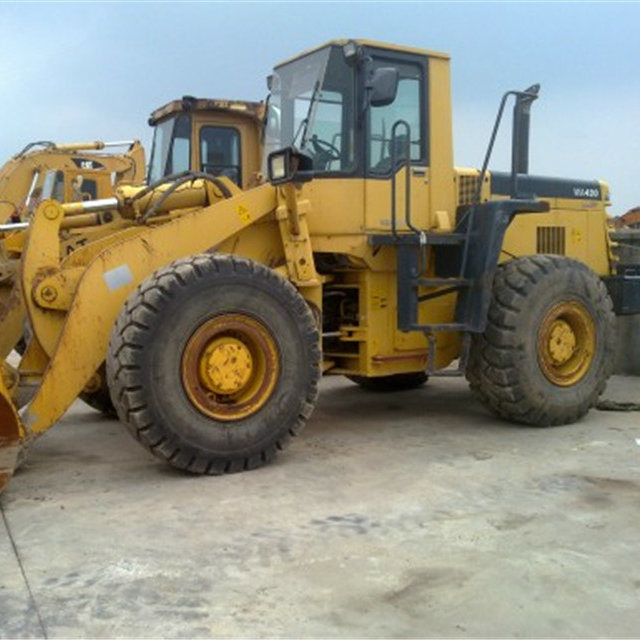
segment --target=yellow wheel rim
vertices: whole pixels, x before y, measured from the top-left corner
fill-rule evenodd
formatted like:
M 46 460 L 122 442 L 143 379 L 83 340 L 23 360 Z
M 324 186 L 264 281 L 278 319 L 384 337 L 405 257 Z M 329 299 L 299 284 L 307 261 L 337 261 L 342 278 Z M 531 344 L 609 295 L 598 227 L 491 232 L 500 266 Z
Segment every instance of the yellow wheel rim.
M 582 380 L 591 367 L 596 349 L 596 334 L 594 322 L 591 315 L 581 303 L 574 301 L 558 303 L 548 311 L 541 324 L 538 336 L 538 355 L 539 363 L 544 374 L 549 381 L 558 386 L 571 386 Z
M 252 415 L 265 405 L 276 386 L 280 369 L 277 345 L 269 330 L 260 322 L 249 316 L 239 313 L 216 316 L 199 327 L 189 339 L 183 353 L 181 367 L 182 383 L 188 397 L 197 409 L 207 416 L 222 421 L 236 421 Z

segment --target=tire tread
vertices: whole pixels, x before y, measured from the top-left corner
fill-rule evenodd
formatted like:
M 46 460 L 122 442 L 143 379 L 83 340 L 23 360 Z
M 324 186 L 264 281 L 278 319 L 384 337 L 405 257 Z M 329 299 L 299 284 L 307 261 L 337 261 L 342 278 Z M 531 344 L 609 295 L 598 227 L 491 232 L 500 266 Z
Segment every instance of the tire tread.
M 495 277 L 487 327 L 484 333 L 474 335 L 466 375 L 472 391 L 476 398 L 491 409 L 496 415 L 511 421 L 536 426 L 553 426 L 575 422 L 592 408 L 605 388 L 607 380 L 612 371 L 615 351 L 615 340 L 611 339 L 614 323 L 613 306 L 603 282 L 583 263 L 569 258 L 547 255 L 536 255 L 516 259 L 499 266 Z M 529 296 L 544 278 L 555 272 L 567 272 L 581 275 L 576 279 L 581 283 L 582 293 L 591 300 L 605 319 L 607 333 L 604 346 L 604 354 L 597 373 L 597 382 L 588 396 L 576 406 L 569 406 L 561 410 L 554 408 L 547 397 L 535 405 L 529 401 L 517 369 L 517 316 L 526 312 Z
M 292 284 L 263 265 L 237 256 L 214 254 L 199 254 L 173 262 L 159 270 L 138 286 L 125 305 L 113 328 L 107 360 L 108 383 L 119 417 L 134 438 L 153 454 L 166 460 L 175 467 L 196 473 L 214 475 L 254 468 L 272 460 L 276 452 L 284 449 L 292 437 L 299 434 L 313 410 L 318 396 L 318 382 L 321 374 L 318 332 L 311 310 Z M 143 322 L 161 313 L 163 303 L 175 296 L 177 292 L 197 280 L 207 277 L 213 273 L 261 276 L 282 289 L 287 297 L 287 303 L 296 310 L 307 347 L 311 354 L 310 383 L 294 425 L 280 434 L 274 445 L 268 445 L 256 455 L 250 455 L 241 460 L 230 459 L 226 460 L 207 458 L 194 453 L 183 458 L 181 448 L 166 445 L 167 439 L 159 425 L 155 423 L 148 406 L 141 397 L 137 374 L 141 369 L 141 357 L 145 347 L 144 338 L 150 327 Z

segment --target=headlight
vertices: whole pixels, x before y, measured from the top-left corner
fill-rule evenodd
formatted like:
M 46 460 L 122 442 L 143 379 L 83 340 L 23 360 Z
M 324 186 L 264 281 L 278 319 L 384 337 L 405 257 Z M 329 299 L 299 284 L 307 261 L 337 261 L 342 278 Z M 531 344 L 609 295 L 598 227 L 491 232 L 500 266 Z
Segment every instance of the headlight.
M 292 181 L 299 183 L 308 181 L 313 178 L 313 160 L 308 156 L 292 147 L 288 147 L 272 152 L 268 157 L 267 163 L 268 177 L 270 183 L 274 185 L 283 184 Z
M 284 152 L 278 154 L 274 154 L 269 157 L 269 180 L 273 182 L 283 180 L 286 176 L 286 153 Z

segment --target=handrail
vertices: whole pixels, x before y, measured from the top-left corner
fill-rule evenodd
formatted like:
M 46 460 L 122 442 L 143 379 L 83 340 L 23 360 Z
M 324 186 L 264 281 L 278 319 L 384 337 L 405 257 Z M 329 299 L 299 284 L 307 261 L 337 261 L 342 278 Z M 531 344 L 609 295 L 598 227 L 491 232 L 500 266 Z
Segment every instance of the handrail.
M 405 120 L 397 120 L 394 124 L 391 130 L 391 137 L 390 141 L 391 147 L 392 177 L 391 188 L 392 210 L 392 232 L 395 237 L 397 235 L 396 212 L 396 181 L 398 160 L 397 153 L 397 129 L 403 125 L 406 131 L 405 154 L 405 158 L 403 164 L 406 168 L 405 177 L 405 225 L 417 235 L 422 237 L 423 232 L 413 225 L 411 218 L 411 185 L 410 178 L 411 156 L 411 131 L 409 123 Z

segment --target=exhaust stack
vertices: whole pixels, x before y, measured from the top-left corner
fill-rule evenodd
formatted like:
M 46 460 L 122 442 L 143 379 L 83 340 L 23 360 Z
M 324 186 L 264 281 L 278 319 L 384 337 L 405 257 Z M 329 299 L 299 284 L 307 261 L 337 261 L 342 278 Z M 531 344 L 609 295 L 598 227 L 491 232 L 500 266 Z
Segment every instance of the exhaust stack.
M 529 151 L 530 121 L 531 107 L 533 102 L 537 99 L 540 88 L 540 84 L 535 84 L 521 92 L 517 92 L 513 113 L 512 144 L 512 160 L 511 164 L 512 184 L 512 198 L 518 197 L 517 182 L 517 178 L 518 174 L 527 174 L 529 169 Z

